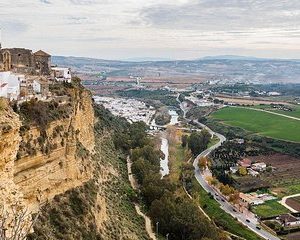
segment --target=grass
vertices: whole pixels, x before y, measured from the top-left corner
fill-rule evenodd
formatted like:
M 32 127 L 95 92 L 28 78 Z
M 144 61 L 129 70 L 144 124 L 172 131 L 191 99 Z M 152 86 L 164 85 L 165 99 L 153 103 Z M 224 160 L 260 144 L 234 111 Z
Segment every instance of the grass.
M 288 196 L 300 193 L 300 184 L 299 182 L 297 183 L 291 183 L 287 185 L 285 185 L 285 184 L 278 187 L 276 187 L 272 190 L 277 193 L 278 193 L 278 196 L 281 197 Z
M 169 129 L 168 139 L 169 143 L 169 161 L 170 173 L 169 178 L 171 182 L 175 182 L 179 181 L 181 169 L 182 164 L 189 158 L 188 153 L 188 151 L 187 147 L 185 148 L 182 147 L 181 142 L 182 130 L 176 130 L 175 128 Z
M 282 214 L 289 213 L 290 211 L 282 205 L 276 200 L 270 200 L 272 201 L 268 201 L 263 204 L 257 206 L 253 206 L 252 209 L 253 212 L 259 216 L 263 218 L 271 217 L 276 216 Z
M 194 190 L 198 195 L 200 204 L 203 210 L 215 221 L 217 225 L 222 227 L 225 230 L 242 237 L 248 240 L 255 240 L 262 239 L 236 220 L 230 215 L 221 209 L 219 203 L 208 195 L 206 191 L 200 186 L 196 180 L 197 179 L 194 179 L 193 186 L 194 186 Z
M 213 137 L 208 144 L 207 148 L 209 148 L 214 145 L 219 141 L 219 138 L 218 137 L 214 135 Z
M 300 121 L 294 120 L 264 112 L 261 112 L 240 107 L 227 107 L 217 111 L 210 116 L 228 125 L 239 127 L 248 131 L 268 137 L 289 141 L 296 142 L 300 142 Z
M 265 110 L 277 113 L 283 114 L 289 116 L 296 117 L 300 118 L 300 106 L 292 105 L 294 106 L 287 106 L 290 107 L 294 110 L 290 112 L 291 111 L 286 111 L 275 109 L 271 106 L 269 105 L 258 105 L 256 106 L 252 106 L 252 108 L 264 109 Z

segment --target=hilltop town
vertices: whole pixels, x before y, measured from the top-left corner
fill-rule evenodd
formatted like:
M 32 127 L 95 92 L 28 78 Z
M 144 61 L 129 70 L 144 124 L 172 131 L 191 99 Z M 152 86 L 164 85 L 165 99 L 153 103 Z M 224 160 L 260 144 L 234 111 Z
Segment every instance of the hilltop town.
M 55 65 L 51 65 L 51 55 L 41 50 L 34 52 L 32 50 L 23 48 L 2 48 L 0 43 L 0 97 L 6 98 L 12 101 L 14 100 L 20 102 L 30 100 L 30 99 L 47 100 L 51 99 L 52 95 L 48 87 L 55 82 L 66 82 L 70 83 L 72 78 L 71 69 L 64 67 L 62 68 Z

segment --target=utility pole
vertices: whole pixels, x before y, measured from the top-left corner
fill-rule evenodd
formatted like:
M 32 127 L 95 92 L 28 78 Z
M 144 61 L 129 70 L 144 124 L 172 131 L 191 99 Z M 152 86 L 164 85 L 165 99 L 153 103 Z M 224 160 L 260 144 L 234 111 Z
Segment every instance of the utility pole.
M 169 240 L 169 233 L 167 233 L 166 236 L 166 240 Z
M 156 233 L 158 237 L 158 230 L 159 222 L 156 222 Z

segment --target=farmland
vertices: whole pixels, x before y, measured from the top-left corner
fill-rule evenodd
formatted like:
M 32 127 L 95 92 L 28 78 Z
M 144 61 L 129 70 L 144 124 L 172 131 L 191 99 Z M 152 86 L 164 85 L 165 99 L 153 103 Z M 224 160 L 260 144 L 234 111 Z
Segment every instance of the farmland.
M 270 113 L 262 112 L 257 111 L 240 107 L 227 107 L 217 111 L 213 113 L 210 117 L 219 121 L 224 124 L 241 128 L 252 133 L 258 134 L 264 136 L 282 140 L 296 142 L 300 142 L 300 121 L 295 120 L 276 115 Z
M 271 105 L 256 105 L 258 106 L 253 106 L 253 108 L 257 108 L 273 112 L 283 114 L 289 116 L 300 118 L 300 106 L 293 105 L 289 105 L 287 106 L 293 110 L 291 111 L 286 111 L 273 108 Z
M 300 196 L 295 197 L 289 198 L 286 200 L 286 204 L 294 209 L 298 211 L 300 211 Z
M 260 217 L 265 218 L 276 216 L 282 214 L 288 213 L 290 211 L 274 199 L 270 201 L 268 201 L 265 203 L 257 206 L 253 206 L 252 209 L 252 211 Z
M 266 155 L 264 156 L 262 155 L 248 158 L 254 162 L 257 161 L 261 161 L 272 166 L 275 169 L 271 172 L 266 172 L 259 177 L 266 182 L 270 182 L 274 193 L 275 191 L 280 197 L 295 194 L 300 193 L 300 177 L 299 179 L 300 171 L 300 167 L 299 165 L 300 159 L 286 155 L 282 154 L 274 154 L 270 155 Z

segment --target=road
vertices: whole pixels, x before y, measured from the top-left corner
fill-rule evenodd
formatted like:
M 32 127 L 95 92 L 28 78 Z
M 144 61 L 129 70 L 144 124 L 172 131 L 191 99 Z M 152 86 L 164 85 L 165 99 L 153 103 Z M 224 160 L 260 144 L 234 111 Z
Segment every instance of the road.
M 211 193 L 214 197 L 220 194 L 208 184 L 205 179 L 204 175 L 202 175 L 198 165 L 199 158 L 204 157 L 210 154 L 214 150 L 220 146 L 226 141 L 226 137 L 222 135 L 213 131 L 205 125 L 197 121 L 193 121 L 200 127 L 209 131 L 211 135 L 218 136 L 219 140 L 216 144 L 205 150 L 196 157 L 193 163 L 195 170 L 195 177 L 198 182 L 207 193 Z M 264 239 L 271 240 L 280 240 L 279 238 L 266 231 L 261 228 L 260 230 L 256 228 L 258 224 L 257 219 L 248 217 L 241 213 L 233 210 L 233 206 L 223 197 L 223 201 L 218 201 L 221 209 L 222 209 L 240 222 L 258 235 Z M 249 222 L 245 220 L 251 220 Z M 184 118 L 188 121 L 189 119 Z M 181 110 L 185 112 L 184 109 Z M 222 197 L 218 197 L 219 199 Z
M 291 212 L 295 213 L 299 212 L 298 211 L 294 209 L 290 206 L 286 204 L 286 202 L 288 198 L 299 197 L 300 195 L 300 194 L 293 194 L 295 195 L 286 196 L 281 199 L 280 203 L 291 211 Z

